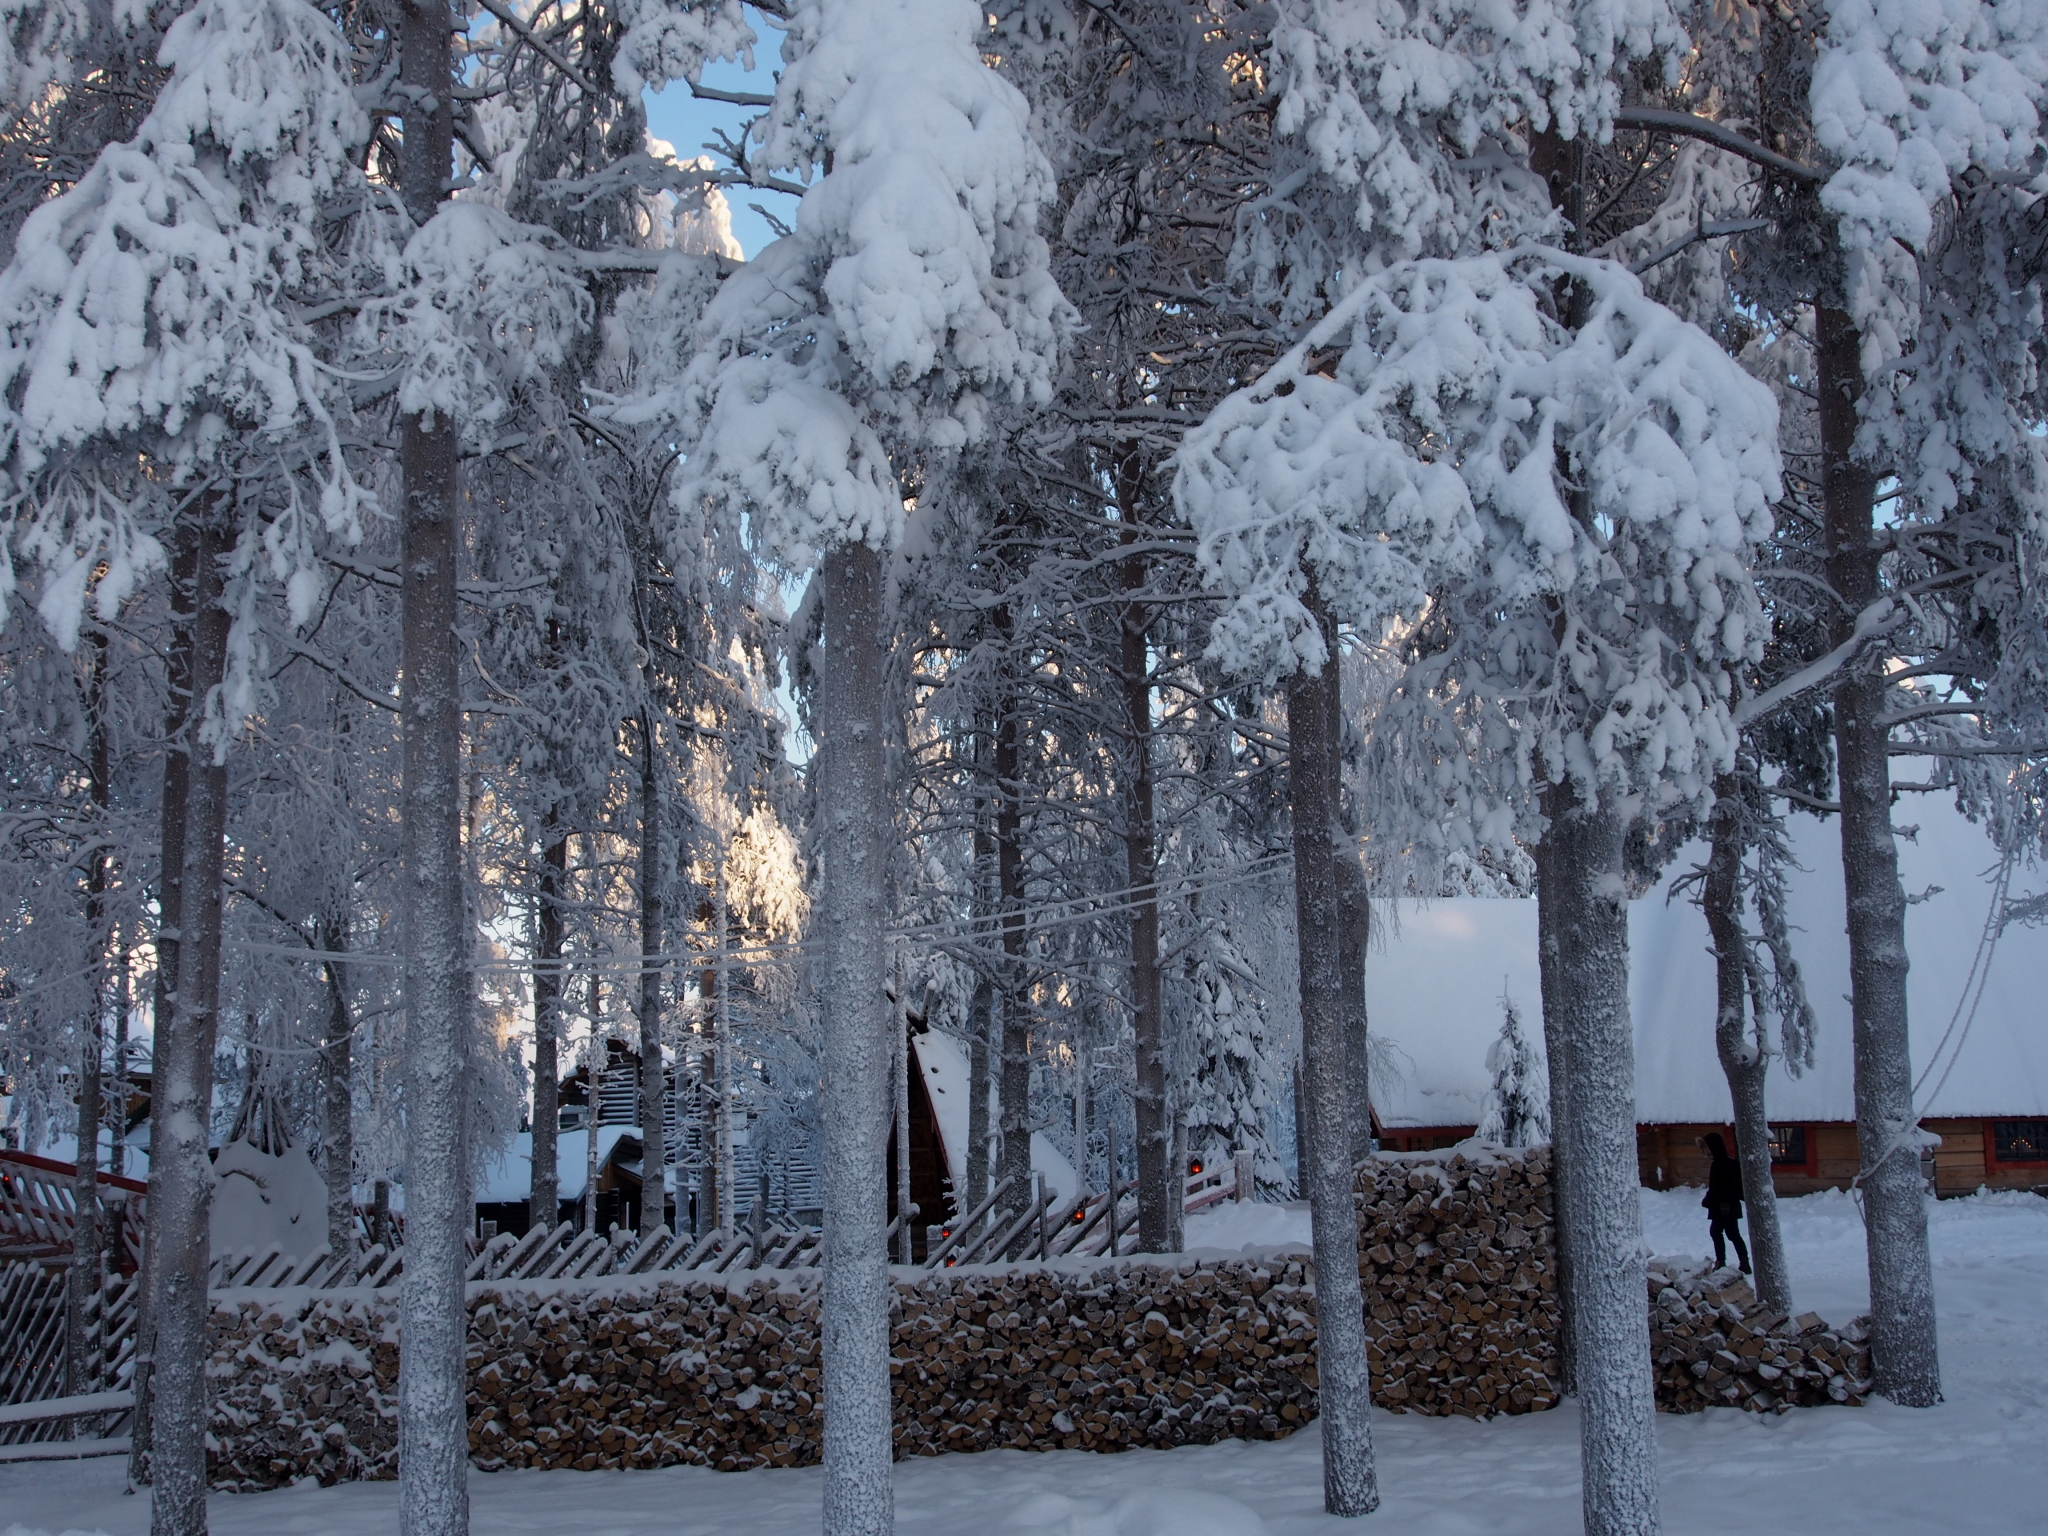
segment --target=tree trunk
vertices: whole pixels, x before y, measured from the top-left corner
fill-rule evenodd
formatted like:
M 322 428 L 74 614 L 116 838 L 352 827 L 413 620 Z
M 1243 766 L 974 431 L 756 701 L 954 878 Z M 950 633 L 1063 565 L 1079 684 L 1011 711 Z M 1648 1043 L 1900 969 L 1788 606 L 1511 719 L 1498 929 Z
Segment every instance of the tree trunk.
M 1942 1396 L 1909 1035 L 1905 902 L 1891 820 L 1884 651 L 1874 650 L 1846 665 L 1834 687 L 1834 709 L 1849 947 L 1858 1141 L 1872 1311 L 1871 1348 L 1876 1390 L 1903 1406 L 1931 1406 Z M 1872 540 L 1876 478 L 1853 457 L 1861 387 L 1858 334 L 1848 314 L 1824 304 L 1817 309 L 1819 406 L 1829 582 L 1839 596 L 1829 637 L 1838 646 L 1852 635 L 1857 615 L 1881 597 L 1880 558 Z
M 468 1009 L 461 778 L 462 721 L 457 638 L 457 441 L 453 423 L 418 415 L 401 420 L 402 512 L 402 909 L 404 927 L 406 1260 L 402 1278 L 398 1428 L 401 1536 L 462 1536 L 468 1529 L 464 1274 L 470 1211 L 464 1135 Z M 406 211 L 419 227 L 436 216 L 452 166 L 451 13 L 439 0 L 406 0 L 401 9 L 401 81 L 413 100 L 434 104 L 408 117 L 399 156 Z
M 1339 971 L 1342 1010 L 1347 1109 L 1350 1119 L 1350 1147 L 1354 1165 L 1370 1158 L 1374 1139 L 1370 1096 L 1369 1043 L 1365 977 L 1370 930 L 1370 902 L 1366 878 L 1352 839 L 1347 834 L 1335 847 L 1333 873 L 1337 895 L 1340 952 Z
M 1789 1315 L 1793 1311 L 1791 1287 L 1775 1199 L 1765 1095 L 1768 1060 L 1763 1041 L 1747 1039 L 1748 997 L 1747 945 L 1741 926 L 1740 864 L 1742 857 L 1738 778 L 1731 773 L 1717 777 L 1711 850 L 1701 898 L 1716 959 L 1717 1012 L 1715 1033 L 1717 1054 L 1729 1087 L 1758 1298 L 1772 1310 Z
M 68 1276 L 64 1377 L 67 1394 L 97 1389 L 102 1368 L 85 1321 L 88 1306 L 101 1287 L 103 1272 L 101 1204 L 98 1183 L 98 1142 L 104 1116 L 102 1085 L 106 960 L 113 943 L 105 909 L 111 871 L 110 779 L 106 705 L 107 644 L 105 630 L 95 627 L 90 636 L 87 688 L 89 798 L 93 809 L 90 834 L 96 844 L 89 857 L 85 896 L 85 928 L 93 959 L 90 1003 L 81 1022 L 74 1197 L 74 1251 Z
M 736 1229 L 736 1168 L 734 1134 L 734 1047 L 732 1039 L 730 1007 L 732 972 L 729 965 L 730 913 L 726 884 L 721 872 L 716 905 L 720 970 L 717 989 L 714 995 L 715 1084 L 714 1109 L 716 1205 L 719 1226 L 729 1237 Z
M 1321 624 L 1330 653 L 1318 675 L 1297 672 L 1288 680 L 1289 784 L 1294 860 L 1302 1031 L 1302 1107 L 1306 1115 L 1308 1193 L 1316 1277 L 1318 1409 L 1322 1433 L 1325 1509 L 1332 1515 L 1357 1516 L 1372 1512 L 1379 1500 L 1369 1421 L 1370 1398 L 1354 1192 L 1344 1028 L 1343 942 L 1333 853 L 1338 813 L 1338 669 L 1334 628 L 1311 587 L 1309 601 Z
M 323 1056 L 325 1099 L 325 1173 L 329 1251 L 338 1259 L 355 1251 L 358 1245 L 353 1190 L 353 1103 L 352 1020 L 348 1003 L 345 965 L 332 957 L 324 962 L 329 998 L 329 1036 Z M 332 913 L 321 920 L 321 945 L 331 955 L 345 954 L 350 938 L 346 916 Z
M 207 1302 L 213 1174 L 208 1154 L 220 977 L 223 846 L 226 817 L 226 770 L 215 749 L 199 744 L 207 699 L 223 680 L 230 620 L 221 603 L 221 560 L 231 542 L 216 522 L 220 503 L 210 496 L 203 505 L 195 542 L 188 706 L 182 730 L 169 752 L 187 756 L 175 975 L 166 1019 L 159 1019 L 155 1060 L 151 1218 L 157 1250 L 154 1359 L 152 1378 L 152 1536 L 202 1536 L 206 1529 L 206 1433 L 209 1420 Z
M 719 1208 L 720 1169 L 718 1157 L 717 1068 L 719 1052 L 715 1043 L 701 1052 L 698 1062 L 697 1103 L 699 1118 L 700 1164 L 698 1183 L 699 1195 L 695 1234 L 700 1238 L 723 1225 L 723 1214 Z
M 583 1230 L 587 1233 L 596 1233 L 599 1164 L 598 1155 L 601 1067 L 608 1063 L 609 1053 L 602 1022 L 602 983 L 600 973 L 594 963 L 590 974 L 588 995 L 589 1039 L 586 1068 L 587 1104 L 583 1197 L 581 1205 Z
M 159 816 L 158 922 L 151 1016 L 158 1043 L 168 1042 L 174 1028 L 190 766 L 187 730 L 192 713 L 192 650 L 194 639 L 197 570 L 202 541 L 197 521 L 183 518 L 173 526 L 167 576 L 174 622 L 166 662 L 165 748 Z M 161 1163 L 152 1157 L 148 1180 L 148 1223 L 145 1228 L 132 1384 L 136 1404 L 131 1420 L 130 1481 L 138 1485 L 150 1482 L 158 1254 L 156 1212 L 162 1208 Z
M 1000 789 L 996 821 L 997 871 L 1004 973 L 997 989 L 1001 1014 L 999 1046 L 999 1147 L 998 1178 L 1013 1180 L 1004 1208 L 1019 1211 L 1028 1203 L 1031 1166 L 1030 1101 L 1030 1015 L 1026 1004 L 1025 963 L 1024 869 L 1021 824 L 1021 726 L 1017 699 L 1006 700 L 999 719 L 994 766 Z
M 969 1063 L 966 1197 L 957 1214 L 963 1216 L 979 1208 L 989 1191 L 990 1093 L 989 1049 L 994 1025 L 994 985 L 985 964 L 979 968 L 969 1005 Z M 978 807 L 973 837 L 975 918 L 974 931 L 978 943 L 986 937 L 993 923 L 996 907 L 990 893 L 994 856 L 994 839 L 989 829 L 987 806 Z
M 1558 1223 L 1572 1254 L 1570 1305 L 1574 1373 L 1580 1405 L 1584 1529 L 1588 1536 L 1653 1536 L 1659 1526 L 1654 1400 L 1645 1302 L 1646 1280 L 1635 1134 L 1633 1044 L 1628 997 L 1628 917 L 1622 870 L 1623 822 L 1614 810 L 1571 807 L 1552 817 L 1540 847 L 1548 851 L 1538 900 L 1554 906 L 1543 921 L 1545 944 L 1555 943 L 1554 974 L 1545 990 L 1546 1035 L 1551 1035 L 1553 1012 L 1570 1082 L 1564 1120 L 1553 1127 L 1567 1175 Z M 1570 791 L 1557 789 L 1549 797 L 1555 811 Z
M 914 1235 L 910 1127 L 910 1051 L 906 991 L 908 983 L 899 964 L 897 971 L 897 1001 L 894 1009 L 892 1083 L 893 1160 L 895 1177 L 894 1205 L 900 1219 L 896 1245 L 896 1261 L 906 1266 L 914 1263 Z
M 657 753 L 657 718 L 651 708 L 642 708 L 640 722 L 642 741 L 640 883 L 640 932 L 642 955 L 640 978 L 639 1025 L 641 1063 L 640 1108 L 643 1177 L 640 1229 L 643 1238 L 668 1222 L 666 1176 L 668 1150 L 665 1135 L 666 1076 L 663 1056 L 661 998 L 663 915 L 661 846 L 661 811 Z
M 1176 1201 L 1164 1041 L 1154 772 L 1151 758 L 1153 730 L 1147 605 L 1134 600 L 1124 603 L 1119 616 L 1119 676 L 1124 754 L 1124 838 L 1129 907 L 1130 981 L 1135 1060 L 1134 1110 L 1137 1195 L 1138 1251 L 1156 1253 L 1179 1251 L 1181 1202 Z M 1137 472 L 1125 463 L 1117 475 L 1124 518 L 1119 542 L 1129 546 L 1136 538 Z M 1141 593 L 1149 576 L 1144 556 L 1132 553 L 1121 562 L 1120 581 L 1125 593 Z
M 561 908 L 567 879 L 568 836 L 558 833 L 558 813 L 551 808 L 546 823 L 549 840 L 543 849 L 537 897 L 534 991 L 535 1046 L 532 1131 L 532 1174 L 528 1225 L 554 1227 L 559 1219 L 560 1052 L 563 985 L 563 928 Z
M 890 1011 L 886 995 L 884 830 L 892 824 L 885 783 L 882 654 L 882 557 L 866 545 L 841 545 L 822 560 L 825 627 L 824 689 L 826 734 L 821 746 L 819 814 L 822 873 L 817 911 L 822 992 L 831 1004 L 825 1035 L 822 1088 L 824 1264 L 822 1311 L 825 1489 L 824 1536 L 886 1536 L 894 1530 L 891 1419 L 886 1163 Z

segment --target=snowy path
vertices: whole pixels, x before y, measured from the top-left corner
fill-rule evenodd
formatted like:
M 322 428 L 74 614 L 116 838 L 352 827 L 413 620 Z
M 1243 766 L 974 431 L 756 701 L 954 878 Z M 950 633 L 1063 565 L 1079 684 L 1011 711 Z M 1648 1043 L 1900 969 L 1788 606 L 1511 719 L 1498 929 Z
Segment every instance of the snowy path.
M 1877 1402 L 1861 1410 L 1808 1410 L 1764 1421 L 1728 1410 L 1659 1421 L 1668 1536 L 1716 1536 L 1778 1529 L 1883 1536 L 2040 1530 L 2048 1502 L 2042 1423 L 2048 1416 L 2048 1199 L 1996 1196 L 1937 1205 L 1932 1216 L 1948 1404 L 1920 1413 Z M 901 1536 L 1259 1536 L 1382 1530 L 1413 1536 L 1562 1536 L 1578 1531 L 1575 1410 L 1570 1408 L 1487 1424 L 1375 1414 L 1385 1505 L 1364 1524 L 1322 1517 L 1317 1437 L 1116 1456 L 1004 1453 L 919 1460 L 896 1469 Z M 675 1468 L 664 1472 L 473 1474 L 473 1531 L 488 1536 L 806 1536 L 818 1530 L 820 1476 L 815 1470 L 729 1474 Z M 0 1535 L 73 1531 L 143 1536 L 147 1502 L 123 1496 L 115 1464 L 0 1466 Z M 215 1497 L 210 1510 L 214 1536 L 368 1536 L 396 1529 L 395 1484 Z M 1783 1207 L 1799 1305 L 1841 1322 L 1865 1305 L 1861 1229 L 1846 1197 L 1821 1194 Z M 1698 1251 L 1706 1228 L 1696 1191 L 1644 1195 L 1647 1233 L 1656 1252 Z M 1239 1212 L 1190 1231 L 1194 1242 L 1227 1242 L 1237 1222 L 1258 1221 L 1262 1241 L 1288 1238 L 1288 1211 Z

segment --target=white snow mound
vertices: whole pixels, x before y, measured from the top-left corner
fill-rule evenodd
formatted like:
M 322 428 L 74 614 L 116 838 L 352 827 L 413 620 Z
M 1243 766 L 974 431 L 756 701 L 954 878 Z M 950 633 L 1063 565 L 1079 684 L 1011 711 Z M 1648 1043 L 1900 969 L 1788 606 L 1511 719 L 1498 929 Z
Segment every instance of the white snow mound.
M 1268 1526 L 1254 1510 L 1225 1495 L 1153 1488 L 1134 1493 L 1111 1505 L 1095 1500 L 1079 1500 L 1051 1492 L 1038 1494 L 1026 1500 L 1012 1515 L 1004 1530 L 1042 1536 L 1267 1536 Z

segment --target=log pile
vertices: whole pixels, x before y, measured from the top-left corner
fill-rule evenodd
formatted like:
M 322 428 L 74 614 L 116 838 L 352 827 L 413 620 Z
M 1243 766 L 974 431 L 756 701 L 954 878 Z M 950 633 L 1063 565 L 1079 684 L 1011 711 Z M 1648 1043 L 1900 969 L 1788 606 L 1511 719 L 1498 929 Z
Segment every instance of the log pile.
M 1554 1405 L 1558 1303 L 1552 1246 L 1548 1148 L 1521 1154 L 1384 1155 L 1360 1167 L 1355 1186 L 1360 1232 L 1360 1270 L 1368 1311 L 1368 1345 L 1375 1402 L 1393 1410 L 1474 1417 L 1541 1410 Z
M 311 1475 L 323 1484 L 397 1476 L 398 1298 L 393 1292 L 367 1290 L 321 1293 L 303 1291 L 217 1300 L 213 1307 L 212 1432 L 209 1438 L 209 1476 L 214 1488 L 255 1492 Z
M 897 1456 L 992 1448 L 1105 1450 L 1282 1436 L 1313 1416 L 1311 1306 L 1300 1261 L 960 1270 L 897 1283 L 891 1322 Z M 478 1467 L 639 1467 L 689 1463 L 730 1469 L 811 1464 L 820 1456 L 818 1291 L 814 1276 L 716 1285 L 703 1281 L 662 1283 L 650 1294 L 555 1295 L 536 1310 L 516 1296 L 482 1297 L 471 1322 L 471 1452 Z
M 1866 1326 L 1861 1319 L 1835 1330 L 1811 1312 L 1789 1319 L 1764 1307 L 1741 1276 L 1689 1260 L 1657 1259 L 1648 1270 L 1652 1357 L 1659 1411 L 1686 1413 L 1727 1405 L 1762 1414 L 1831 1403 L 1859 1406 L 1870 1385 L 1871 1368 Z
M 1286 1436 L 1316 1414 L 1314 1274 L 1302 1250 L 1276 1249 L 1216 1257 L 1093 1259 L 896 1272 L 891 1363 L 898 1457 L 998 1448 L 1115 1450 Z M 570 1281 L 478 1281 L 469 1286 L 470 1441 L 475 1466 L 598 1469 L 697 1463 L 726 1469 L 812 1464 L 820 1458 L 818 1270 L 666 1273 Z M 1361 1169 L 1356 1185 L 1374 1397 L 1390 1410 L 1477 1417 L 1552 1407 L 1559 1312 L 1551 1241 L 1548 1151 L 1504 1155 L 1469 1146 L 1460 1153 L 1384 1157 Z M 233 1292 L 215 1300 L 213 1471 L 217 1487 L 250 1490 L 312 1476 L 324 1483 L 395 1475 L 398 1297 L 392 1290 Z M 1724 1403 L 1762 1412 L 1808 1403 L 1860 1401 L 1870 1370 L 1863 1330 L 1767 1316 L 1734 1276 L 1662 1259 L 1651 1267 L 1649 1315 L 1660 1409 L 1684 1412 Z

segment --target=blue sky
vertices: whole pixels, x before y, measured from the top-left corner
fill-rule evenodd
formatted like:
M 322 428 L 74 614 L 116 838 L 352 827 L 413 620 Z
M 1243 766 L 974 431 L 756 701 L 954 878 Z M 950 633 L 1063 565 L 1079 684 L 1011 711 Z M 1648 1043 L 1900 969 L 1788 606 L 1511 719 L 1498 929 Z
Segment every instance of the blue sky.
M 685 84 L 675 83 L 658 93 L 650 91 L 645 97 L 650 133 L 671 143 L 683 160 L 711 151 L 709 147 L 719 129 L 735 137 L 757 110 L 693 98 Z M 771 226 L 749 205 L 758 203 L 785 222 L 794 222 L 796 200 L 788 195 L 742 189 L 729 193 L 733 230 L 749 259 L 775 237 Z M 767 94 L 774 89 L 773 68 L 778 65 L 780 34 L 754 18 L 761 40 L 756 51 L 757 68 L 750 73 L 735 63 L 718 63 L 706 68 L 703 84 L 723 90 Z

